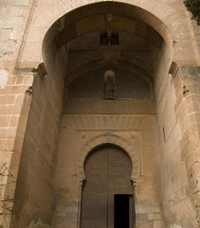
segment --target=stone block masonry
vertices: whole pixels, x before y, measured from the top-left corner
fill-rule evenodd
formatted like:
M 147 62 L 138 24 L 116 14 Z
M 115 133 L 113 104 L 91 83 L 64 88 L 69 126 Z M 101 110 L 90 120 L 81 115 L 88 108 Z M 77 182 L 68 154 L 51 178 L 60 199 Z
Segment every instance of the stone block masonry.
M 74 150 L 84 142 L 84 137 L 94 136 L 98 131 L 87 131 L 82 139 L 83 132 L 74 130 L 75 137 L 70 141 L 70 132 L 66 144 L 65 137 L 60 136 L 60 143 L 64 148 L 57 150 L 59 138 L 61 118 L 63 110 L 69 115 L 72 109 L 79 110 L 81 115 L 87 114 L 84 108 L 90 109 L 92 103 L 85 103 L 83 108 L 75 103 L 63 103 L 64 88 L 67 66 L 67 55 L 63 46 L 57 51 L 55 43 L 51 43 L 51 48 L 42 54 L 42 46 L 45 35 L 51 25 L 64 15 L 77 8 L 88 4 L 106 2 L 97 0 L 75 0 L 71 1 L 47 0 L 0 0 L 0 7 L 0 201 L 0 228 L 61 228 L 70 217 L 70 228 L 77 227 L 77 194 L 72 190 L 79 191 L 79 183 L 74 175 L 75 164 L 70 162 L 74 159 Z M 144 158 L 143 162 L 144 174 L 144 181 L 138 183 L 138 223 L 139 227 L 164 228 L 189 228 L 200 227 L 199 208 L 199 175 L 200 171 L 199 162 L 199 137 L 200 131 L 199 120 L 200 88 L 199 57 L 200 37 L 199 28 L 192 23 L 181 1 L 177 0 L 160 1 L 154 0 L 121 0 L 107 2 L 114 3 L 126 3 L 140 8 L 140 19 L 160 34 L 165 42 L 160 49 L 155 51 L 156 56 L 153 60 L 154 70 L 154 83 L 156 110 L 156 117 L 150 118 L 154 109 L 154 102 L 150 103 L 144 101 L 128 109 L 126 101 L 123 105 L 131 115 L 135 106 L 138 113 L 149 109 L 149 113 L 145 113 L 150 119 L 142 137 Z M 84 26 L 74 21 L 70 29 L 71 35 L 81 35 L 81 31 L 93 32 L 97 31 L 100 25 L 89 16 L 91 12 L 86 8 L 87 15 L 81 22 Z M 48 74 L 41 78 L 36 74 L 34 68 L 44 61 L 46 65 Z M 120 15 L 115 15 L 114 25 L 121 25 L 120 29 L 134 30 L 133 25 L 131 28 L 115 20 L 122 20 Z M 176 62 L 178 69 L 177 74 L 172 77 L 168 72 L 172 61 Z M 138 26 L 139 34 L 147 38 L 144 27 Z M 70 129 L 67 125 L 61 130 L 66 133 Z M 61 31 L 64 25 L 62 19 L 58 27 Z M 60 199 L 65 199 L 69 200 L 62 204 Z M 96 103 L 92 110 L 93 115 L 95 112 Z M 156 126 L 158 134 L 158 148 L 156 133 Z M 114 110 L 119 110 L 121 106 L 116 106 Z M 55 200 L 60 203 L 55 207 Z M 128 137 L 127 128 L 124 135 Z M 112 21 L 112 13 L 108 18 Z M 92 22 L 84 25 L 84 21 Z M 66 168 L 70 172 L 63 173 Z M 75 141 L 76 136 L 80 144 Z M 55 194 L 61 198 L 54 198 Z M 61 165 L 57 166 L 58 159 Z M 71 189 L 67 187 L 72 183 Z M 83 118 L 83 123 L 88 120 Z M 98 10 L 102 10 L 100 4 Z M 123 114 L 127 114 L 125 109 Z

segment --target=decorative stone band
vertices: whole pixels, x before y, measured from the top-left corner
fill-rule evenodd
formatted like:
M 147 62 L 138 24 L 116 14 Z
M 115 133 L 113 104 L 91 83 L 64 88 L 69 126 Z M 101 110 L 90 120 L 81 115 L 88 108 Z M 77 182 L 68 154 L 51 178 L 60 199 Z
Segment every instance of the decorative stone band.
M 91 139 L 87 142 L 85 144 L 81 149 L 78 155 L 76 163 L 76 172 L 79 178 L 81 179 L 85 179 L 84 164 L 88 154 L 95 148 L 102 145 L 109 144 L 115 145 L 121 148 L 128 153 L 129 156 L 132 161 L 132 169 L 131 180 L 133 181 L 140 180 L 142 175 L 141 168 L 141 161 L 138 154 L 135 149 L 133 145 L 125 139 L 119 136 L 115 135 L 110 132 L 108 132 L 108 133 L 100 135 L 97 136 Z

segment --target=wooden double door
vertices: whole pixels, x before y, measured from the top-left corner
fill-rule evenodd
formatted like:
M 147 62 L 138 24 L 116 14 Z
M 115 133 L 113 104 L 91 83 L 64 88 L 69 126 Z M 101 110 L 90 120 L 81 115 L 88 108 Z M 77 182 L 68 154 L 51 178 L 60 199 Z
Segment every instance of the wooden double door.
M 132 163 L 127 153 L 119 148 L 112 146 L 105 146 L 96 149 L 90 153 L 86 160 L 84 169 L 85 167 L 86 180 L 83 187 L 82 197 L 81 218 L 81 228 L 132 228 L 134 224 L 134 204 L 133 187 L 130 179 L 132 170 Z

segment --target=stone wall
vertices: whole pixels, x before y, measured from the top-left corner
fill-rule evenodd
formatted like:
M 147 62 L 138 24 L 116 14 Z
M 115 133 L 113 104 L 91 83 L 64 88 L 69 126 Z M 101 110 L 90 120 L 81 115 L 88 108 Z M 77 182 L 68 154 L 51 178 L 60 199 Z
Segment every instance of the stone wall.
M 190 33 L 191 38 L 193 45 L 194 50 L 197 61 L 197 64 L 200 65 L 200 26 L 197 25 L 197 21 L 193 20 L 191 20 L 192 16 L 192 14 L 191 13 L 187 11 L 186 13 L 188 18 L 188 25 Z
M 23 41 L 27 32 L 28 26 L 28 20 L 31 16 L 31 14 L 30 10 L 32 6 L 33 1 L 27 0 L 2 0 L 0 3 L 0 44 L 0 65 L 4 68 L 14 68 L 15 66 L 16 65 L 11 62 L 11 59 L 14 63 L 18 62 L 20 57 L 19 54 L 22 50 L 21 51 Z M 29 20 L 29 24 L 30 26 L 30 22 Z
M 197 209 L 199 200 L 198 197 L 198 174 L 197 167 L 192 168 L 194 164 L 198 164 L 198 157 L 195 157 L 195 152 L 199 147 L 199 134 L 197 128 L 198 116 L 199 98 L 198 82 L 199 68 L 179 68 L 178 73 L 173 76 L 167 73 L 170 66 L 170 61 L 167 57 L 168 53 L 167 47 L 164 47 L 163 57 L 162 57 L 156 78 L 155 89 L 157 108 L 158 131 L 160 152 L 161 153 L 162 181 L 163 208 L 166 222 L 166 227 L 180 227 L 184 228 L 191 227 L 198 227 L 199 218 Z M 193 131 L 189 129 L 194 128 Z
M 193 210 L 190 209 L 190 213 L 192 214 L 194 226 L 198 227 L 200 222 L 199 213 L 199 201 L 200 203 L 199 194 L 199 156 L 200 140 L 199 121 L 200 87 L 200 67 L 185 67 L 180 69 L 179 76 L 182 80 L 183 90 L 181 94 L 179 91 L 179 95 L 182 99 L 177 102 L 175 107 L 176 113 L 177 118 L 180 118 L 180 122 L 182 135 L 180 142 L 181 155 L 181 159 L 184 164 L 186 171 L 186 180 L 185 192 L 193 207 Z
M 190 201 L 188 201 L 184 188 L 185 188 L 185 180 L 186 178 L 184 165 L 181 160 L 181 156 L 180 151 L 179 142 L 181 138 L 181 133 L 180 124 L 178 119 L 176 119 L 175 108 L 176 99 L 177 99 L 175 92 L 175 82 L 174 82 L 177 78 L 173 79 L 172 75 L 168 74 L 168 70 L 170 66 L 170 61 L 168 58 L 168 54 L 169 50 L 165 47 L 163 47 L 163 55 L 158 69 L 158 73 L 156 77 L 155 90 L 157 109 L 158 132 L 159 140 L 159 147 L 161 155 L 162 179 L 162 188 L 163 206 L 164 216 L 166 223 L 166 227 L 170 227 L 170 228 L 178 226 L 186 228 L 187 227 L 194 227 L 192 224 L 192 218 L 188 208 Z M 182 93 L 182 82 L 178 86 L 178 90 Z
M 137 219 L 136 221 L 137 227 L 149 227 L 153 228 L 164 227 L 162 215 L 161 188 L 160 163 L 160 158 L 158 150 L 157 137 L 157 128 L 154 110 L 154 102 L 150 100 L 140 101 L 108 101 L 98 100 L 94 102 L 77 100 L 75 101 L 70 101 L 71 105 L 66 103 L 65 113 L 62 118 L 62 125 L 59 146 L 58 162 L 56 180 L 56 193 L 55 210 L 53 222 L 53 228 L 61 227 L 64 223 L 72 227 L 77 227 L 77 223 L 79 218 L 81 198 L 80 188 L 84 177 L 84 161 L 91 149 L 99 145 L 103 145 L 108 143 L 122 147 L 129 155 L 133 157 L 133 172 L 130 179 L 137 182 L 135 208 L 136 206 Z M 95 103 L 92 110 L 92 114 L 86 113 L 91 110 L 88 106 L 89 102 L 91 105 Z M 135 161 L 135 156 L 139 156 L 139 162 Z M 82 110 L 81 115 L 79 110 Z
M 31 97 L 32 95 L 32 100 L 30 108 L 21 158 L 14 201 L 13 213 L 14 213 L 13 219 L 10 227 L 16 228 L 23 227 L 51 227 L 52 213 L 53 213 L 55 181 L 55 170 L 57 163 L 57 146 L 59 134 L 61 114 L 62 112 L 62 106 L 64 86 L 64 77 L 63 77 L 65 69 L 63 66 L 64 56 L 61 49 L 55 58 L 54 62 L 53 71 L 43 76 L 36 72 L 33 83 Z
M 20 158 L 26 127 L 31 99 L 30 93 L 29 84 L 33 79 L 33 72 L 21 72 L 19 77 L 9 77 L 9 79 L 6 86 L 0 90 L 1 95 L 0 96 L 1 103 L 0 107 L 1 113 L 0 120 L 0 129 L 1 141 L 0 145 L 1 163 L 1 196 L 0 194 L 1 202 L 1 214 L 0 218 L 1 220 L 0 224 L 4 227 L 8 227 L 9 221 L 12 215 L 12 206 L 14 198 L 15 188 Z
M 13 204 L 16 180 L 17 176 L 22 146 L 31 99 L 29 91 L 29 88 L 32 83 L 33 77 L 33 73 L 28 69 L 20 71 L 14 72 L 14 68 L 17 67 L 17 62 L 19 59 L 22 41 L 24 36 L 26 24 L 27 24 L 28 16 L 31 5 L 28 0 L 16 1 L 6 1 L 2 0 L 0 3 L 0 138 L 1 136 L 0 145 L 0 162 L 1 160 L 0 169 L 1 174 L 0 201 L 1 199 L 0 208 L 0 224 L 4 227 L 8 227 L 10 219 L 13 214 L 11 209 Z
M 197 26 L 196 21 L 193 21 L 192 24 L 193 24 L 194 32 L 198 47 L 198 51 L 200 52 L 200 26 Z

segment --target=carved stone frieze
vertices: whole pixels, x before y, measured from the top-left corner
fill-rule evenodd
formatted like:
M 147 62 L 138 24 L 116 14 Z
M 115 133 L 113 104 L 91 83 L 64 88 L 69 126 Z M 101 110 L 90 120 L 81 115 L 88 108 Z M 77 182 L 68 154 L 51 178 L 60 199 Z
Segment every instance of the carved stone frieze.
M 128 130 L 141 129 L 143 125 L 145 122 L 146 117 L 142 115 L 92 115 L 88 114 L 84 115 L 80 115 L 76 114 L 78 115 L 67 115 L 65 116 L 70 118 L 65 118 L 63 121 L 63 127 L 65 126 L 69 128 L 84 129 L 104 129 L 113 130 L 111 129 L 118 130 Z

